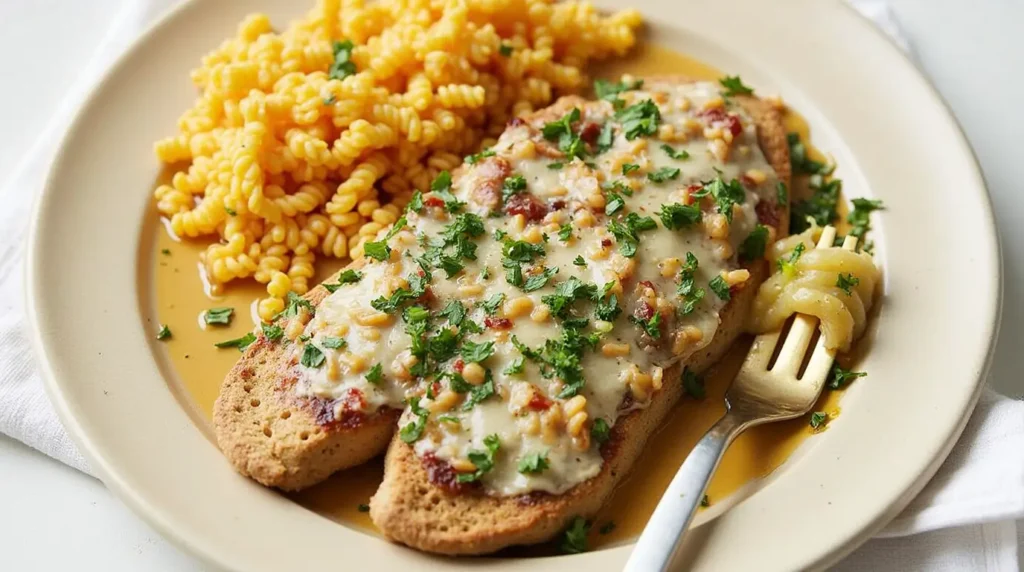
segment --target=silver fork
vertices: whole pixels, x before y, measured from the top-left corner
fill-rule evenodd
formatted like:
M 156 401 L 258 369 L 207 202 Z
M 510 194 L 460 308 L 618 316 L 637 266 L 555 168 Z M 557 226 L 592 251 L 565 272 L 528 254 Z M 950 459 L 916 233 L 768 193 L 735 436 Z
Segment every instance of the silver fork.
M 769 363 L 781 336 L 781 331 L 757 336 L 741 368 L 726 395 L 726 414 L 705 434 L 685 460 L 661 499 L 633 550 L 624 570 L 630 572 L 668 571 L 711 478 L 729 444 L 746 429 L 761 424 L 795 418 L 809 411 L 821 393 L 835 356 L 834 351 L 825 347 L 823 338 L 818 338 L 803 376 L 797 377 L 818 322 L 816 318 L 800 314 L 795 317 L 776 361 L 769 370 Z M 818 248 L 832 246 L 836 233 L 835 227 L 825 226 L 817 243 Z M 856 237 L 846 236 L 843 249 L 854 250 L 857 242 Z

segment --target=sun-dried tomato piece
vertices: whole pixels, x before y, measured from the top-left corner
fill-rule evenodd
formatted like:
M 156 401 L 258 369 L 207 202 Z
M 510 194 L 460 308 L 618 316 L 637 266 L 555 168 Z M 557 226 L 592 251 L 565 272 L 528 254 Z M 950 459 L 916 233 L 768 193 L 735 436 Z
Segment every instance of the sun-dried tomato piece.
M 490 329 L 507 330 L 512 328 L 512 322 L 506 318 L 499 318 L 490 316 L 486 316 L 484 320 L 485 327 Z

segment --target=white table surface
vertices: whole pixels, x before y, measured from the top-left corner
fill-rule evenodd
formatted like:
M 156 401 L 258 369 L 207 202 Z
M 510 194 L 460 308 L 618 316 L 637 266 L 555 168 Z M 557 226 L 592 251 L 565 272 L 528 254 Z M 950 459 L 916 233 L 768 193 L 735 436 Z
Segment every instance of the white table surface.
M 890 0 L 924 67 L 959 119 L 983 167 L 997 215 L 1003 249 L 1005 293 L 1002 331 L 993 368 L 996 389 L 1011 395 L 1024 396 L 1024 357 L 1020 351 L 1024 330 L 1024 162 L 1019 135 L 1024 133 L 1024 76 L 1024 36 L 1019 28 L 1024 19 L 1024 2 L 1012 0 Z M 22 571 L 63 569 L 125 571 L 201 570 L 201 564 L 169 544 L 107 492 L 101 483 L 0 435 L 0 570 Z M 0 5 L 0 171 L 9 174 L 21 153 L 43 127 L 88 53 L 75 47 L 93 44 L 105 28 L 102 19 L 119 0 L 4 0 Z

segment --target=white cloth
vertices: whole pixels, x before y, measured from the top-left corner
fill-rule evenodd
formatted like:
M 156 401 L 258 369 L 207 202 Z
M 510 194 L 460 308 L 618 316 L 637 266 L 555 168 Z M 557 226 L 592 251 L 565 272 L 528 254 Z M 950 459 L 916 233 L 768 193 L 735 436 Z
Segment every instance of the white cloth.
M 911 505 L 878 535 L 839 564 L 836 570 L 919 570 L 938 571 L 981 570 L 1005 572 L 1018 571 L 1017 520 L 1024 519 L 1024 403 L 986 391 L 961 439 L 935 477 Z M 109 21 L 109 29 L 47 127 L 0 190 L 6 208 L 0 212 L 0 431 L 89 474 L 89 468 L 63 429 L 43 391 L 26 336 L 26 322 L 23 304 L 22 253 L 32 199 L 40 188 L 58 142 L 75 109 L 109 63 L 142 28 L 175 0 L 126 1 Z M 851 0 L 857 9 L 877 23 L 899 47 L 909 52 L 910 46 L 884 2 Z

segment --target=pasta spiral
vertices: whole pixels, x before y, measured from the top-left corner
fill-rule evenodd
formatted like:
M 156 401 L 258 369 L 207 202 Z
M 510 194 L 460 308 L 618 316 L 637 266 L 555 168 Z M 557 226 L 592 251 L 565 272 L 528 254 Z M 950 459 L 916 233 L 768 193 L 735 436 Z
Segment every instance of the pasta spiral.
M 841 351 L 848 351 L 853 341 L 863 334 L 881 274 L 868 253 L 850 251 L 839 247 L 815 248 L 815 242 L 822 229 L 815 226 L 802 233 L 777 241 L 771 248 L 769 259 L 778 270 L 762 284 L 755 299 L 751 316 L 753 331 L 762 333 L 779 329 L 790 315 L 800 313 L 817 317 L 827 347 Z

